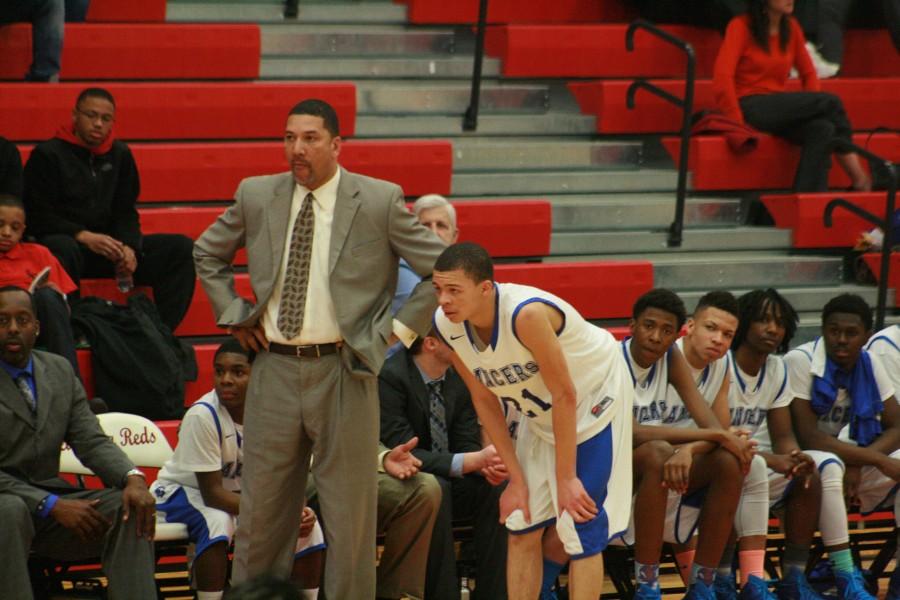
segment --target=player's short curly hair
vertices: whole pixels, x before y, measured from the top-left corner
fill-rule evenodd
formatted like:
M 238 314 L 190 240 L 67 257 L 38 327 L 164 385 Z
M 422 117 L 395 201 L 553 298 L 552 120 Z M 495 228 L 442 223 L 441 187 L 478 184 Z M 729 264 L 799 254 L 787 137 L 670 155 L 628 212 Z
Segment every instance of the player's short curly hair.
M 678 330 L 680 330 L 687 318 L 685 305 L 679 296 L 670 290 L 663 288 L 655 288 L 640 296 L 633 305 L 632 316 L 634 320 L 638 320 L 642 313 L 650 308 L 655 308 L 670 313 L 676 317 Z
M 739 314 L 739 324 L 731 345 L 733 349 L 738 349 L 746 339 L 750 327 L 753 323 L 765 320 L 767 311 L 771 308 L 775 317 L 785 329 L 785 334 L 781 344 L 776 350 L 777 354 L 787 352 L 798 327 L 799 317 L 796 311 L 789 301 L 772 288 L 754 290 L 743 295 L 738 298 Z
M 490 255 L 484 247 L 472 242 L 461 242 L 447 247 L 438 258 L 434 266 L 434 271 L 446 272 L 460 269 L 471 279 L 477 283 L 488 280 L 492 281 L 494 276 L 493 265 Z
M 858 315 L 862 321 L 867 331 L 871 331 L 873 327 L 873 315 L 872 310 L 868 303 L 860 296 L 855 294 L 845 293 L 834 297 L 827 302 L 823 308 L 821 319 L 822 325 L 824 325 L 829 316 L 835 313 L 845 313 Z

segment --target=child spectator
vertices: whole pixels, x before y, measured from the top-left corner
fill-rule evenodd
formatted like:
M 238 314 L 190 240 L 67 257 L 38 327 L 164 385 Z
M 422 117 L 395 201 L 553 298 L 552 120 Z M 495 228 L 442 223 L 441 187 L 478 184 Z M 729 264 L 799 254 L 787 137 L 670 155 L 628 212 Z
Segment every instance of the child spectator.
M 0 286 L 17 286 L 28 290 L 36 283 L 32 292 L 38 319 L 41 325 L 37 343 L 51 352 L 62 356 L 68 360 L 77 375 L 79 371 L 73 335 L 65 295 L 77 289 L 75 285 L 54 256 L 44 246 L 21 241 L 26 228 L 25 213 L 21 200 L 16 196 L 0 193 Z M 35 278 L 46 268 L 50 268 L 47 277 Z
M 839 165 L 851 178 L 853 190 L 866 191 L 871 190 L 871 178 L 862 168 L 857 154 L 844 148 L 831 146 L 834 139 L 849 142 L 852 130 L 841 100 L 832 94 L 821 92 L 815 70 L 805 47 L 805 40 L 800 26 L 792 15 L 794 0 L 750 0 L 748 13 L 734 18 L 729 24 L 715 64 L 713 82 L 718 106 L 726 116 L 738 122 L 775 135 L 803 147 L 793 186 L 795 192 L 814 192 L 827 191 L 831 152 L 835 149 Z M 784 92 L 785 86 L 792 65 L 799 72 L 804 92 Z

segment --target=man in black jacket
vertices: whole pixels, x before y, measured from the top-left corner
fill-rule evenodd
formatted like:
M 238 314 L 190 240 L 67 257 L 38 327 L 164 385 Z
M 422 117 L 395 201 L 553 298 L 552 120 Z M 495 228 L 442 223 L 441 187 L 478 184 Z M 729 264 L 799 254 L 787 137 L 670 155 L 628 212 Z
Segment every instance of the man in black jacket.
M 22 167 L 21 158 L 18 150 L 15 145 L 0 135 L 0 194 L 6 194 L 21 197 L 22 193 Z
M 160 315 L 164 323 L 174 330 L 181 321 L 189 306 L 193 293 L 195 278 L 192 256 L 192 242 L 187 236 L 168 234 L 142 235 L 136 205 L 140 189 L 138 170 L 128 146 L 112 136 L 116 107 L 112 95 L 103 88 L 87 88 L 79 94 L 72 115 L 72 124 L 61 127 L 55 137 L 36 146 L 24 168 L 25 202 L 30 233 L 53 252 L 77 285 L 83 277 L 116 277 L 123 286 L 131 279 L 135 285 L 151 285 Z
M 466 386 L 450 365 L 450 349 L 434 335 L 416 339 L 409 350 L 401 349 L 386 361 L 379 376 L 379 393 L 381 408 L 381 441 L 390 448 L 417 435 L 420 443 L 411 453 L 423 462 L 420 471 L 433 474 L 441 485 L 443 494 L 441 507 L 434 526 L 426 576 L 426 600 L 459 599 L 460 585 L 457 576 L 452 527 L 452 519 L 473 519 L 477 574 L 475 598 L 498 600 L 505 598 L 506 530 L 499 521 L 498 502 L 502 488 L 492 486 L 483 475 L 500 462 L 493 445 L 482 448 L 479 425 Z

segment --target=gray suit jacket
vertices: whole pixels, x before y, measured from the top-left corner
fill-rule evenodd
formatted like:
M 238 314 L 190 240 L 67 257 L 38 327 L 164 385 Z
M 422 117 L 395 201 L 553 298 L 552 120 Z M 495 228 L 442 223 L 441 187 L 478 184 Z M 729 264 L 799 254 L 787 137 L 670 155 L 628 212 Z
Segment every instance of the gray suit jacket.
M 396 316 L 399 321 L 420 335 L 427 335 L 436 304 L 430 278 L 435 260 L 444 247 L 442 242 L 426 228 L 420 225 L 406 208 L 401 188 L 391 183 L 342 170 L 333 219 L 330 246 L 330 288 L 342 337 L 350 352 L 351 370 L 376 375 L 380 370 L 392 329 L 391 301 L 396 287 L 399 257 L 404 258 L 416 273 L 424 278 Z M 248 178 L 239 184 L 234 203 L 195 241 L 194 258 L 198 275 L 211 302 L 220 326 L 255 325 L 265 309 L 278 276 L 288 232 L 290 209 L 295 184 L 291 172 Z M 232 260 L 242 246 L 247 249 L 250 280 L 257 303 L 253 304 L 239 297 L 235 290 Z
M 0 370 L 0 494 L 13 494 L 23 499 L 32 512 L 47 494 L 46 490 L 70 486 L 58 477 L 61 445 L 64 441 L 70 445 L 83 464 L 94 471 L 108 487 L 121 487 L 125 474 L 135 466 L 117 445 L 106 436 L 88 405 L 84 390 L 67 361 L 60 356 L 40 351 L 32 351 L 38 408 L 36 418 L 28 408 L 15 383 L 4 370 Z

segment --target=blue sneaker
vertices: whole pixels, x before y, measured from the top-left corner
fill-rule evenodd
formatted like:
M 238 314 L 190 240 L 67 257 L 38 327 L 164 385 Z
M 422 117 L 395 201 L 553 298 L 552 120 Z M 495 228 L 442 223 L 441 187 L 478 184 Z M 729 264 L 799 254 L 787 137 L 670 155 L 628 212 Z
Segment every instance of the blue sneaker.
M 769 590 L 768 583 L 764 580 L 754 575 L 750 575 L 747 580 L 741 585 L 740 600 L 777 600 L 777 597 Z
M 841 600 L 875 600 L 875 597 L 866 590 L 865 583 L 861 573 L 858 569 L 854 569 L 851 573 L 835 573 L 835 580 Z
M 726 576 L 718 573 L 714 581 L 713 589 L 717 600 L 737 600 L 738 596 L 735 576 L 732 574 Z
M 821 600 L 824 598 L 813 589 L 802 571 L 796 569 L 792 569 L 776 584 L 776 593 L 779 600 Z
M 642 583 L 638 587 L 633 598 L 635 600 L 661 600 L 661 590 L 659 586 L 652 586 Z
M 681 600 L 717 600 L 713 590 L 713 586 L 708 586 L 701 581 L 696 581 L 690 585 L 686 593 Z

